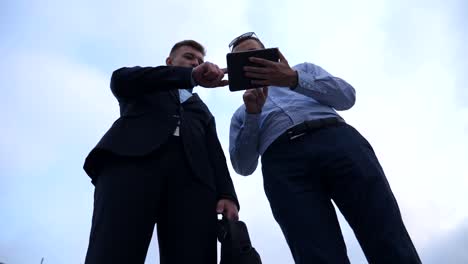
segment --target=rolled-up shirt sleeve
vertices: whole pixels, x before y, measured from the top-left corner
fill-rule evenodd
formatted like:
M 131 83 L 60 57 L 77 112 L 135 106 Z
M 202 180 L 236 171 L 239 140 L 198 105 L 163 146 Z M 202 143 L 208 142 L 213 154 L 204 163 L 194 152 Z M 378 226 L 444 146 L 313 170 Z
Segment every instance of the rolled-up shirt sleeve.
M 253 173 L 257 169 L 259 154 L 259 122 L 260 114 L 248 114 L 243 108 L 239 108 L 234 114 L 231 120 L 230 133 L 230 142 L 229 149 L 231 162 L 234 169 L 239 175 L 247 176 Z
M 340 78 L 332 76 L 332 75 L 319 66 L 309 63 L 303 63 L 294 67 L 298 74 L 298 84 L 293 90 L 299 93 L 312 98 L 325 105 L 332 107 L 337 110 L 345 110 L 349 109 L 354 105 L 356 97 L 355 89 L 345 81 Z

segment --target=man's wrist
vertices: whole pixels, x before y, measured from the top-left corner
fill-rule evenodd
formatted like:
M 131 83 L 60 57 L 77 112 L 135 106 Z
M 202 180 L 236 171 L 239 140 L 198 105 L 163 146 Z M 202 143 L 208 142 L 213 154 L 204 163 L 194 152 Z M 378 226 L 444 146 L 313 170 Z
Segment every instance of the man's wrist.
M 290 80 L 289 84 L 290 83 L 289 87 L 292 91 L 293 90 L 297 87 L 298 83 L 298 72 L 296 70 L 292 70 L 292 74 L 291 75 Z
M 260 113 L 250 113 L 246 111 L 245 112 L 244 121 L 244 125 L 251 125 L 253 124 L 258 125 L 258 122 L 260 118 Z
M 245 112 L 250 115 L 257 115 L 261 113 L 262 112 L 261 108 L 260 110 L 250 110 L 246 108 Z
M 195 79 L 194 76 L 194 69 L 196 68 L 193 68 L 191 74 L 191 83 L 193 87 L 197 86 L 198 84 Z
M 228 200 L 232 202 L 236 205 L 238 211 L 239 209 L 240 211 L 240 206 L 238 201 L 236 197 L 228 194 L 220 194 L 219 196 L 218 194 L 217 201 L 224 200 L 222 199 Z

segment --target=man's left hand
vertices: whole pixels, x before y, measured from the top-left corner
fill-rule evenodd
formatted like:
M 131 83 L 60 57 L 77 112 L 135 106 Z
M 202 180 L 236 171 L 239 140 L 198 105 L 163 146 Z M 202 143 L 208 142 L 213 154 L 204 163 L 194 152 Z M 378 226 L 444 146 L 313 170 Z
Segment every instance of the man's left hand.
M 261 79 L 259 80 L 252 80 L 251 83 L 255 85 L 270 86 L 270 85 L 282 87 L 289 87 L 293 88 L 297 86 L 297 78 L 298 80 L 297 72 L 289 66 L 288 62 L 285 58 L 281 52 L 279 52 L 280 60 L 279 62 L 275 62 L 259 58 L 251 57 L 250 60 L 252 62 L 261 65 L 261 67 L 256 67 L 248 66 L 244 66 L 245 76 L 250 78 Z
M 220 199 L 217 204 L 216 209 L 217 213 L 221 214 L 222 213 L 224 217 L 225 217 L 230 220 L 235 220 L 236 222 L 239 218 L 238 213 L 238 209 L 235 203 L 232 201 L 228 199 Z

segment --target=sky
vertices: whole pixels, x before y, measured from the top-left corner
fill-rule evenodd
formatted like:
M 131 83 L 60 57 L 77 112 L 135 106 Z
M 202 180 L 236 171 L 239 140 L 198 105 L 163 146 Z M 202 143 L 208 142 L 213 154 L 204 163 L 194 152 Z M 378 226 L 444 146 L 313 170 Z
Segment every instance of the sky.
M 263 0 L 135 1 L 8 0 L 0 2 L 0 87 L 3 100 L 0 104 L 2 116 L 0 134 L 0 262 L 10 264 L 39 263 L 44 257 L 44 264 L 83 263 L 88 241 L 92 215 L 93 187 L 82 168 L 84 158 L 118 116 L 118 105 L 109 88 L 111 71 L 123 66 L 162 66 L 174 42 L 186 39 L 194 39 L 204 44 L 208 51 L 205 59 L 224 67 L 228 43 L 235 37 L 247 31 L 255 31 L 268 47 L 279 47 L 291 65 L 306 62 L 317 64 L 332 74 L 348 81 L 357 91 L 357 103 L 352 109 L 339 113 L 370 141 L 382 165 L 399 204 L 405 224 L 424 263 L 468 263 L 468 207 L 465 202 L 468 182 L 468 88 L 465 82 L 468 71 L 468 52 L 465 46 L 468 41 L 468 2 L 463 0 L 367 0 L 289 1 Z M 261 255 L 264 263 L 293 263 L 290 252 L 274 219 L 263 191 L 260 167 L 249 178 L 238 175 L 230 168 L 241 206 L 240 218 L 247 223 L 253 245 Z M 198 87 L 194 89 L 201 96 L 216 117 L 219 136 L 227 157 L 230 117 L 242 103 L 242 92 L 230 93 L 227 88 L 209 89 Z M 365 258 L 351 230 L 340 215 L 340 219 L 351 263 L 366 263 Z M 146 264 L 158 263 L 157 239 L 152 239 Z

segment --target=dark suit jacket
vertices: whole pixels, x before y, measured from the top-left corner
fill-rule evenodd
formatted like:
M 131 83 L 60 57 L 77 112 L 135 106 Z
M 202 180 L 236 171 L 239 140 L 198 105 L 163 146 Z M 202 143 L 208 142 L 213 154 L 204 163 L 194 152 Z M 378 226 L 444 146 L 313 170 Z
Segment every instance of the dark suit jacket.
M 158 149 L 173 133 L 180 119 L 180 133 L 188 161 L 196 177 L 215 191 L 219 198 L 229 198 L 238 204 L 237 199 L 224 154 L 217 136 L 214 117 L 198 95 L 194 94 L 184 103 L 180 103 L 178 89 L 184 89 L 193 88 L 191 74 L 192 68 L 165 66 L 157 67 L 142 67 L 122 68 L 115 71 L 111 79 L 111 89 L 120 104 L 120 116 L 87 157 L 83 168 L 94 181 L 99 173 L 99 165 L 103 156 L 110 152 L 122 156 L 143 156 Z

